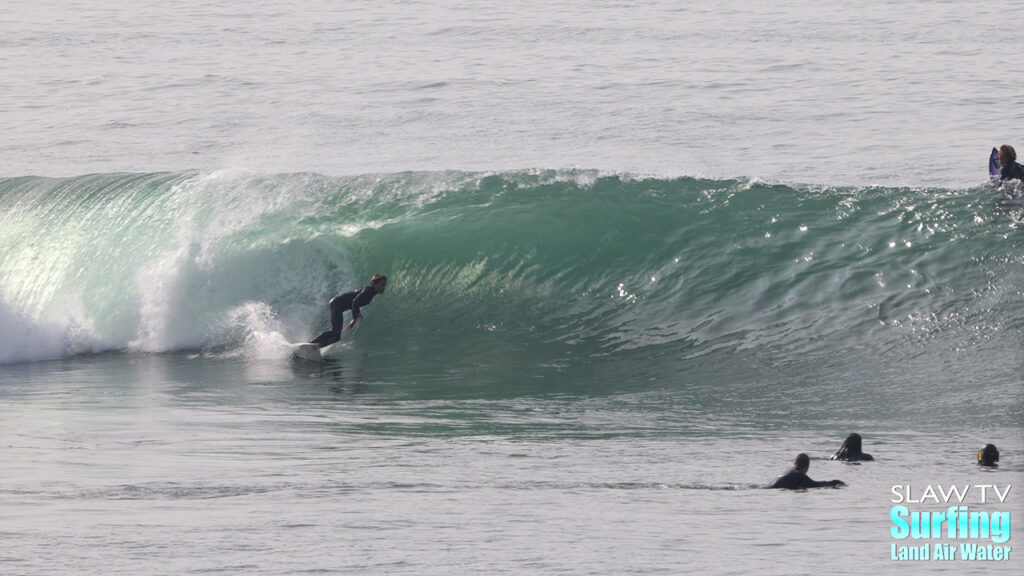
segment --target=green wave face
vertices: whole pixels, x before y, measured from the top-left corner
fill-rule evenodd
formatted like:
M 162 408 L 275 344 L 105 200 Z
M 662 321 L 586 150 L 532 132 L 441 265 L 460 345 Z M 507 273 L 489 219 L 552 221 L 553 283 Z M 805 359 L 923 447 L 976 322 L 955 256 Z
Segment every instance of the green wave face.
M 258 175 L 245 173 L 109 174 L 64 179 L 20 178 L 0 180 L 0 319 L 5 325 L 0 361 L 12 362 L 108 349 L 161 350 L 237 348 L 258 334 L 273 333 L 293 342 L 308 339 L 327 326 L 326 303 L 333 294 L 365 284 L 374 272 L 390 276 L 389 290 L 367 309 L 365 322 L 347 347 L 378 375 L 425 382 L 460 382 L 619 389 L 696 378 L 705 384 L 746 379 L 806 380 L 844 376 L 890 382 L 924 370 L 934 379 L 1017 383 L 1023 313 L 1019 304 L 1024 277 L 1019 207 L 998 204 L 988 190 L 815 189 L 739 181 L 645 178 L 583 171 L 494 173 L 409 173 L 336 178 L 310 174 Z M 938 368 L 954 363 L 959 374 Z

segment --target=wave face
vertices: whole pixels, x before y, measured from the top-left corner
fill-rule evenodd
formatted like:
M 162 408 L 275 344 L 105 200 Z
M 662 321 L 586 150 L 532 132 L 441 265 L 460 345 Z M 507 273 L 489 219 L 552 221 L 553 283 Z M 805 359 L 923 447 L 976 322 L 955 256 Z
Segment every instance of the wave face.
M 957 365 L 958 377 L 1019 382 L 1024 266 L 1019 214 L 995 204 L 988 190 L 795 188 L 754 182 L 643 178 L 583 171 L 535 171 L 507 173 L 408 173 L 337 178 L 311 174 L 259 175 L 239 172 L 94 175 L 63 179 L 27 177 L 0 180 L 0 363 L 20 362 L 115 349 L 152 352 L 205 349 L 271 354 L 284 341 L 308 340 L 327 324 L 326 300 L 338 292 L 364 284 L 374 272 L 389 274 L 389 292 L 375 300 L 354 343 L 386 370 L 488 381 L 549 375 L 587 380 L 593 386 L 660 380 L 698 370 L 711 382 L 717 370 L 805 374 L 883 372 L 885 377 L 926 369 L 933 376 Z

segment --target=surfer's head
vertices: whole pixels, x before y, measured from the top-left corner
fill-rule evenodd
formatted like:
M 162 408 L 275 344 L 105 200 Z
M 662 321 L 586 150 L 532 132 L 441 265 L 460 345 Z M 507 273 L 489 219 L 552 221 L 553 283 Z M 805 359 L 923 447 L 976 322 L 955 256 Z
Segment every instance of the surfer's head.
M 1016 153 L 1014 149 L 1011 145 L 1005 144 L 1000 147 L 998 153 L 1000 163 L 1004 166 L 1008 164 L 1016 161 Z
M 374 274 L 371 280 L 371 285 L 375 290 L 377 294 L 382 293 L 385 291 L 387 283 L 387 277 L 381 274 Z
M 993 467 L 997 466 L 997 462 L 999 461 L 999 452 L 997 448 L 994 444 L 988 443 L 978 452 L 977 456 L 979 465 Z
M 809 469 L 810 460 L 808 455 L 805 453 L 799 453 L 794 462 L 794 467 L 805 474 Z
M 862 454 L 862 437 L 857 433 L 850 433 L 846 438 L 840 450 L 842 452 L 844 451 L 851 455 Z

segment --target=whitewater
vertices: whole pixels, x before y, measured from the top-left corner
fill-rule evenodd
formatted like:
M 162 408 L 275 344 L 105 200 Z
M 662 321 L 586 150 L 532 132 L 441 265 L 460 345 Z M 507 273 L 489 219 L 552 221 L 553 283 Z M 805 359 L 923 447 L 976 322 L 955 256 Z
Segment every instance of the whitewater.
M 0 154 L 0 572 L 16 574 L 680 574 L 1013 573 L 1022 563 L 1016 551 L 999 561 L 896 561 L 892 549 L 924 543 L 890 536 L 893 487 L 1010 486 L 1006 501 L 964 501 L 974 511 L 1020 519 L 1023 464 L 1024 189 L 988 185 L 985 164 L 990 148 L 1008 142 L 1023 151 L 1024 108 L 1015 79 L 1024 12 L 1016 2 L 870 2 L 841 7 L 808 2 L 531 2 L 189 2 L 20 3 L 0 7 L 3 139 Z M 367 283 L 375 272 L 389 276 L 388 289 L 319 364 L 292 360 L 290 347 L 327 329 L 329 298 Z M 844 480 L 846 487 L 794 493 L 762 489 L 801 452 L 811 455 L 811 478 Z M 874 463 L 829 461 L 849 432 L 859 432 Z M 980 468 L 974 455 L 987 442 L 999 446 L 999 468 Z M 946 502 L 908 504 L 911 515 L 945 511 Z M 983 548 L 990 541 L 927 541 Z

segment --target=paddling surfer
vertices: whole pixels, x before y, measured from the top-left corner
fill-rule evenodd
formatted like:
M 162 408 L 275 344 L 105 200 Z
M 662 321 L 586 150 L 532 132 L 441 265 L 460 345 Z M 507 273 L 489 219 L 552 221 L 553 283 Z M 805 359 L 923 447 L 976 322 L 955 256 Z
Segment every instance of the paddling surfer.
M 809 468 L 810 460 L 808 455 L 804 453 L 800 453 L 794 462 L 794 467 L 785 474 L 779 477 L 766 487 L 768 488 L 791 489 L 791 490 L 821 487 L 836 487 L 846 485 L 841 480 L 819 481 L 815 481 L 808 476 L 807 472 Z

